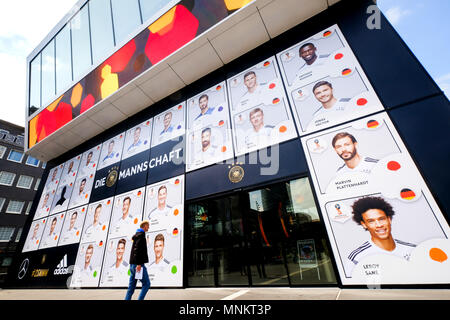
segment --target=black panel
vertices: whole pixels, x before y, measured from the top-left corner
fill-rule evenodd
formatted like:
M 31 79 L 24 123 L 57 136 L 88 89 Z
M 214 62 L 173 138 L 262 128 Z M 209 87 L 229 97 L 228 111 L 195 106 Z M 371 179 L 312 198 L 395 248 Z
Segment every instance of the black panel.
M 160 181 L 183 174 L 185 170 L 185 141 L 184 135 L 151 148 L 150 152 L 149 171 L 147 180 L 147 184 L 151 184 Z
M 101 169 L 96 172 L 94 183 L 92 190 L 90 199 L 88 203 L 92 203 L 109 197 L 114 196 L 118 178 L 119 176 L 119 172 L 120 162 Z
M 449 168 L 450 160 L 450 105 L 448 99 L 443 95 L 430 98 L 392 110 L 389 113 L 401 136 L 410 153 L 418 165 L 436 200 L 447 217 L 450 222 L 450 198 L 449 194 L 450 186 L 450 172 Z
M 136 189 L 145 185 L 147 180 L 148 164 L 150 153 L 150 149 L 145 151 L 131 157 L 121 161 L 119 175 L 115 193 L 120 194 Z
M 186 200 L 203 197 L 217 193 L 223 192 L 245 187 L 300 174 L 307 172 L 307 165 L 301 144 L 298 138 L 279 145 L 279 148 L 274 147 L 270 147 L 248 154 L 243 157 L 235 158 L 234 161 L 227 161 L 194 171 L 186 174 Z M 238 182 L 232 182 L 230 178 L 232 171 L 236 166 L 232 164 L 235 164 L 243 169 L 243 178 Z

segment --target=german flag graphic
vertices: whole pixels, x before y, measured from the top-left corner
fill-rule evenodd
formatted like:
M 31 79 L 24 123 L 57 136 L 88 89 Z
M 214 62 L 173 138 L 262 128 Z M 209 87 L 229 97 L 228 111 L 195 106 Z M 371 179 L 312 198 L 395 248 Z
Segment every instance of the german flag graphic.
M 103 241 L 100 241 L 99 246 L 101 247 L 103 245 Z
M 367 127 L 371 129 L 378 127 L 379 125 L 378 121 L 374 120 L 369 120 L 367 123 Z
M 271 62 L 268 61 L 264 62 L 263 66 L 266 67 L 267 67 L 271 64 L 269 63 Z
M 275 83 L 271 83 L 269 86 L 269 89 L 272 89 L 276 87 L 276 84 Z
M 396 161 L 389 161 L 387 164 L 387 166 L 388 170 L 392 171 L 396 171 L 400 169 L 401 167 L 401 165 Z
M 278 98 L 274 98 L 272 102 L 274 104 L 276 104 L 280 102 L 280 99 Z
M 352 71 L 350 68 L 346 68 L 342 70 L 342 75 L 345 76 L 349 75 Z
M 218 124 L 219 126 L 223 126 L 224 125 L 224 121 L 222 120 L 220 120 Z
M 331 35 L 332 33 L 332 32 L 328 30 L 323 33 L 323 37 L 327 37 Z
M 85 208 L 82 208 L 82 212 L 86 211 L 85 210 Z
M 179 105 L 178 108 L 178 110 L 181 110 L 182 109 L 182 105 Z
M 173 230 L 173 234 L 174 236 L 178 235 L 179 232 L 177 228 L 174 228 Z
M 220 86 L 219 84 L 216 88 L 217 91 L 220 91 L 222 88 L 221 84 Z
M 176 179 L 174 183 L 176 185 L 180 183 L 180 180 L 178 179 Z
M 141 196 L 142 192 L 140 191 L 138 191 L 137 196 Z
M 344 55 L 341 53 L 337 53 L 334 58 L 336 59 L 334 60 L 339 60 L 343 58 Z
M 400 195 L 402 199 L 407 200 L 411 200 L 415 198 L 416 196 L 416 194 L 411 189 L 405 188 L 401 190 Z
M 146 125 L 149 125 L 150 123 L 150 121 L 148 121 L 147 120 Z
M 108 206 L 111 202 L 109 199 L 107 202 L 107 204 Z
M 356 103 L 357 103 L 358 106 L 362 106 L 366 105 L 368 101 L 366 100 L 368 99 L 363 98 L 359 98 L 361 99 L 358 99 Z

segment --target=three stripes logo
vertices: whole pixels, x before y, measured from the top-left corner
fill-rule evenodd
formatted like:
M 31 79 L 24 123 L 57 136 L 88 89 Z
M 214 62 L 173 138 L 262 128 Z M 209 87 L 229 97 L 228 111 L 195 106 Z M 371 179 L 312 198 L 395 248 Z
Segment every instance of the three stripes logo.
M 68 268 L 67 259 L 67 254 L 65 254 L 65 255 L 58 265 L 57 266 L 54 271 L 54 275 L 65 275 L 71 273 L 71 270 L 69 270 L 73 268 Z

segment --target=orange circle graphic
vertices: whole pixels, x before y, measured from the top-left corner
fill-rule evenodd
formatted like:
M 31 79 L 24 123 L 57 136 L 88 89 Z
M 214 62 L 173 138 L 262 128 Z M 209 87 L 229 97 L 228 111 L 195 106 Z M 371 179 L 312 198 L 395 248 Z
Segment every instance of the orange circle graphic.
M 447 260 L 448 258 L 447 254 L 442 250 L 438 248 L 431 248 L 429 254 L 431 259 L 438 262 L 442 262 L 441 263 Z

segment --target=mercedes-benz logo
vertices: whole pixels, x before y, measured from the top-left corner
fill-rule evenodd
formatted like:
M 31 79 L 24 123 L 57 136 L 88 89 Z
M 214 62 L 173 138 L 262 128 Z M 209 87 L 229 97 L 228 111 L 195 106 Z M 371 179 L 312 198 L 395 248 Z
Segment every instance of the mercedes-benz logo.
M 29 267 L 29 263 L 30 263 L 28 258 L 22 262 L 22 263 L 19 269 L 18 277 L 19 279 L 23 279 L 27 272 Z

